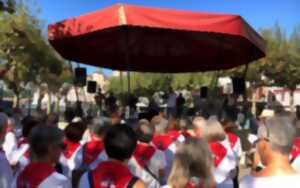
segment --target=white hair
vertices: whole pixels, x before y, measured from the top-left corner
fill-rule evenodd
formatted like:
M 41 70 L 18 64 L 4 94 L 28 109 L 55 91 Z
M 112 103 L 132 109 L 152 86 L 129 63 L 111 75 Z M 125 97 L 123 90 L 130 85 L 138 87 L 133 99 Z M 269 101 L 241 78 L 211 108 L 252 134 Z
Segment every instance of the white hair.
M 267 119 L 264 125 L 261 125 L 258 129 L 258 137 L 260 138 L 264 138 L 268 140 L 271 148 L 273 151 L 281 153 L 286 155 L 289 154 L 293 146 L 293 141 L 296 135 L 296 131 L 295 129 L 294 122 L 290 116 L 280 115 L 282 116 L 278 116 L 271 118 Z

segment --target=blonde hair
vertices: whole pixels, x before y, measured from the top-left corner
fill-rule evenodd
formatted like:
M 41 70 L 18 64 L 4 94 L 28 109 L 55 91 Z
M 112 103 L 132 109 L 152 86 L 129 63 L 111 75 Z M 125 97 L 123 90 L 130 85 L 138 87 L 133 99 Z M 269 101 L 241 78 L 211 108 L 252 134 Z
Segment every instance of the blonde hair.
M 222 141 L 226 138 L 226 134 L 222 126 L 218 120 L 214 118 L 209 118 L 211 119 L 208 119 L 205 125 L 202 129 L 201 137 L 208 141 Z
M 201 139 L 193 138 L 193 137 L 188 139 L 183 143 L 178 145 L 178 148 L 175 154 L 171 171 L 170 175 L 168 179 L 168 183 L 171 187 L 178 188 L 184 188 L 190 180 L 191 178 L 196 177 L 200 178 L 201 182 L 203 183 L 204 187 L 212 187 L 214 184 L 214 179 L 212 173 L 213 160 L 207 144 L 205 140 Z

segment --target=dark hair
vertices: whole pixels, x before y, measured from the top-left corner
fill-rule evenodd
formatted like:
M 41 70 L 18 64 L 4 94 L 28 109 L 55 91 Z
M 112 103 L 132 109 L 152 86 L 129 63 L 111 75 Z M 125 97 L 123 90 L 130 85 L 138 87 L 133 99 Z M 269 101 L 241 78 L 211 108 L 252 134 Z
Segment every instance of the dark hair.
M 64 131 L 65 133 L 66 138 L 71 141 L 75 142 L 79 142 L 81 140 L 86 128 L 86 126 L 81 122 L 77 122 L 75 123 L 71 123 L 66 127 Z
M 104 138 L 106 133 L 111 125 L 111 120 L 109 118 L 105 118 L 104 117 L 100 118 L 95 118 L 91 121 L 89 126 L 91 131 L 99 137 Z
M 22 136 L 26 138 L 27 138 L 31 130 L 40 123 L 37 119 L 31 116 L 27 116 L 23 118 L 21 122 L 22 126 Z
M 47 124 L 50 125 L 57 125 L 59 121 L 59 115 L 56 113 L 50 113 L 47 117 Z
M 110 128 L 107 133 L 104 140 L 105 149 L 109 158 L 116 159 L 122 161 L 129 159 L 132 155 L 136 147 L 137 143 L 137 137 L 133 129 L 129 126 L 125 124 L 117 124 Z
M 40 124 L 33 128 L 28 137 L 29 142 L 32 153 L 37 157 L 42 157 L 47 156 L 49 151 L 48 150 L 49 145 L 59 143 L 63 138 L 63 131 L 56 127 L 50 126 L 46 126 L 42 124 Z
M 138 140 L 142 142 L 147 143 L 151 142 L 154 134 L 155 130 L 154 126 L 150 124 L 151 123 L 147 120 L 143 119 L 138 122 L 137 132 L 136 130 L 136 132 L 138 136 Z

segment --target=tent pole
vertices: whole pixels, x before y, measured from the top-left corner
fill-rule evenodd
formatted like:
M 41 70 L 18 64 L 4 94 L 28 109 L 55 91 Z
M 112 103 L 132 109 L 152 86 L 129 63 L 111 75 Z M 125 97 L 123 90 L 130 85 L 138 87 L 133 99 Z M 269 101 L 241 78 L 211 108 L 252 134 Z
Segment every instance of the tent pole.
M 249 65 L 248 62 L 245 66 L 244 74 L 243 76 L 245 83 L 246 81 L 246 79 Z M 247 101 L 247 91 L 246 90 L 248 89 L 245 89 L 245 94 L 244 92 L 243 99 L 244 103 L 248 102 Z M 245 84 L 246 86 L 246 83 Z
M 127 75 L 128 85 L 128 99 L 131 92 L 131 81 L 130 77 L 131 79 L 130 72 L 131 71 L 127 71 Z

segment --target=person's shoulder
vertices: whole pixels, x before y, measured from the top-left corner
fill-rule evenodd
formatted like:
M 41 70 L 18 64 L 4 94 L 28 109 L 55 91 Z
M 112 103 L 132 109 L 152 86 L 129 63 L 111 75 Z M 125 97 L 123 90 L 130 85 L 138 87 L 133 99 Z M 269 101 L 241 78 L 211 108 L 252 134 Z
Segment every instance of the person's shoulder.
M 68 178 L 65 176 L 56 172 L 53 172 L 50 176 L 39 185 L 39 187 L 43 188 L 50 187 L 54 187 L 69 188 L 71 187 L 71 184 Z
M 254 182 L 256 178 L 254 176 L 248 175 L 249 176 L 245 176 L 241 178 L 240 183 L 240 188 L 243 188 L 252 187 L 253 183 Z
M 55 172 L 50 176 L 58 182 L 68 182 L 69 181 L 67 177 L 62 174 Z

